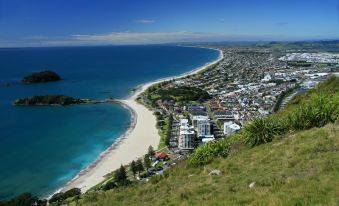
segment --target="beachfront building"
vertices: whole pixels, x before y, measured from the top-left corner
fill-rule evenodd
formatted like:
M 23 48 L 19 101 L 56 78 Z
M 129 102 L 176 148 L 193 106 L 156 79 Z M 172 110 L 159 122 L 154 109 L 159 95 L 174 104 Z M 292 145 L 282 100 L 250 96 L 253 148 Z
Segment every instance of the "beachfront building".
M 203 121 L 208 120 L 208 117 L 205 115 L 193 115 L 191 116 L 193 127 L 195 128 L 199 127 L 198 126 L 199 121 Z
M 224 135 L 228 136 L 238 131 L 238 129 L 239 131 L 241 127 L 237 124 L 233 122 L 225 122 L 224 125 Z
M 209 120 L 210 119 L 206 119 L 202 120 L 199 120 L 197 123 L 197 133 L 199 138 L 202 138 L 206 136 L 210 136 L 211 134 L 211 124 Z
M 195 133 L 192 126 L 189 125 L 188 119 L 181 119 L 180 122 L 180 133 L 178 141 L 178 148 L 181 150 L 193 150 L 195 145 Z

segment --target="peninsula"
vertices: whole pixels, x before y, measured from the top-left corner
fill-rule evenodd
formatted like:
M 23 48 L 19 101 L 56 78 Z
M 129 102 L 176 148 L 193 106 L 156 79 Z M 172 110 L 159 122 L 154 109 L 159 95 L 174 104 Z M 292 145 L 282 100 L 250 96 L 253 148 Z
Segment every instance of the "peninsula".
M 61 77 L 56 73 L 55 72 L 46 70 L 47 71 L 36 72 L 24 77 L 21 81 L 21 82 L 26 84 L 35 83 L 43 83 L 59 81 L 61 80 Z

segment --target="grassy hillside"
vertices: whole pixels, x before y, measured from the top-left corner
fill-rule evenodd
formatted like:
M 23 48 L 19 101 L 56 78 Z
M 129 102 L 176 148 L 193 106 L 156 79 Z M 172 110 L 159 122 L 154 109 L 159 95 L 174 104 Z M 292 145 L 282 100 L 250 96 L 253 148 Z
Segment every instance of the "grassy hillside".
M 249 205 L 339 205 L 339 125 L 338 121 L 339 109 L 339 96 L 338 92 L 339 78 L 333 77 L 309 92 L 297 97 L 283 110 L 269 117 L 255 120 L 249 124 L 237 134 L 229 138 L 203 145 L 196 149 L 190 157 L 167 171 L 162 176 L 154 176 L 147 183 L 137 182 L 127 186 L 123 186 L 106 191 L 92 192 L 83 195 L 70 205 L 102 206 L 115 205 Z M 218 170 L 219 175 L 209 175 L 212 170 Z
M 134 186 L 116 189 L 99 194 L 86 194 L 83 200 L 79 200 L 80 205 L 95 205 L 99 206 L 112 205 L 240 205 L 244 204 L 261 205 L 337 205 L 339 201 L 339 146 L 338 125 L 331 124 L 321 128 L 316 128 L 282 137 L 268 144 L 264 144 L 254 148 L 250 149 L 244 147 L 236 148 L 232 155 L 226 159 L 218 157 L 211 163 L 202 167 L 194 167 L 188 166 L 185 160 L 161 177 L 151 179 L 149 183 L 140 183 Z M 222 170 L 222 175 L 210 176 L 209 172 L 215 169 Z M 249 188 L 249 183 L 255 182 L 254 188 Z

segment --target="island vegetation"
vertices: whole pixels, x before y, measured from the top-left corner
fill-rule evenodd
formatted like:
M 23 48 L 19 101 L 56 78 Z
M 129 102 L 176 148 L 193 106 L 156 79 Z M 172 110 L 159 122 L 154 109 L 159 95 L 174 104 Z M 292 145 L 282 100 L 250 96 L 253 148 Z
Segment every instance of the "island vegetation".
M 46 70 L 47 71 L 36 72 L 24 77 L 22 80 L 22 83 L 27 83 L 25 84 L 34 83 L 45 83 L 49 82 L 60 81 L 61 79 L 61 77 L 56 73 L 55 72 Z
M 81 104 L 92 103 L 92 100 L 84 99 L 78 99 L 71 97 L 63 95 L 46 95 L 42 96 L 35 96 L 26 98 L 22 98 L 15 101 L 14 104 L 14 105 L 19 106 L 32 106 L 36 105 L 40 106 L 49 105 L 57 105 L 64 106 L 68 105 Z

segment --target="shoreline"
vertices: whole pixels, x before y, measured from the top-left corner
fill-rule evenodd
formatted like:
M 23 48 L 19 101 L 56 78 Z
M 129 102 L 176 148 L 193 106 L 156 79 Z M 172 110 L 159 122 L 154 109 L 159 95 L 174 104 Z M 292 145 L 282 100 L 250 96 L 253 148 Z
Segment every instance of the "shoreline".
M 110 147 L 100 154 L 96 160 L 87 167 L 79 172 L 75 177 L 54 193 L 66 191 L 73 188 L 79 188 L 84 193 L 94 186 L 105 180 L 105 175 L 117 169 L 122 165 L 128 164 L 132 161 L 141 157 L 148 152 L 146 151 L 150 145 L 157 149 L 160 142 L 160 138 L 156 126 L 156 118 L 151 110 L 136 101 L 137 97 L 152 85 L 165 81 L 182 78 L 194 74 L 201 72 L 211 65 L 215 64 L 221 61 L 224 57 L 222 50 L 203 47 L 205 48 L 219 51 L 219 57 L 215 60 L 192 70 L 179 75 L 164 78 L 153 81 L 137 86 L 135 91 L 124 99 L 117 100 L 121 105 L 129 110 L 131 114 L 131 123 L 127 131 L 118 138 Z

